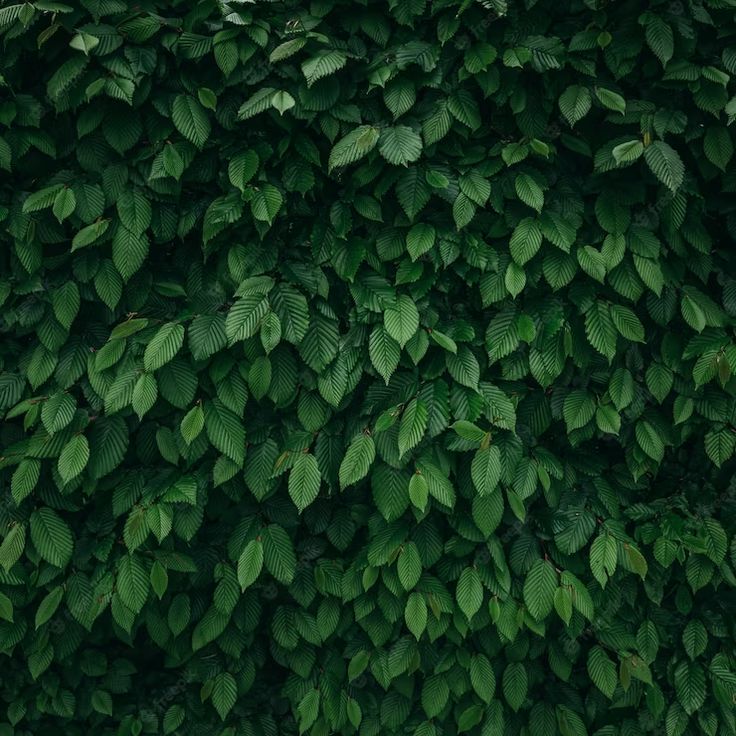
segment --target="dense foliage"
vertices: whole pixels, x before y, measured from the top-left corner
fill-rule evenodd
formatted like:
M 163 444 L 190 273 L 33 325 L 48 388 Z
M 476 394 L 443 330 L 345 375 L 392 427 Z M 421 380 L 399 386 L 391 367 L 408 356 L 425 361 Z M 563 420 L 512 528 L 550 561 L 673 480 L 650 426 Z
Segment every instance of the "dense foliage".
M 736 108 L 736 0 L 337 0 L 287 1 L 39 0 L 0 7 L 0 320 L 1 498 L 0 509 L 0 736 L 176 734 L 262 736 L 281 734 L 596 736 L 736 734 L 736 524 L 732 458 L 736 444 L 736 168 L 733 161 Z

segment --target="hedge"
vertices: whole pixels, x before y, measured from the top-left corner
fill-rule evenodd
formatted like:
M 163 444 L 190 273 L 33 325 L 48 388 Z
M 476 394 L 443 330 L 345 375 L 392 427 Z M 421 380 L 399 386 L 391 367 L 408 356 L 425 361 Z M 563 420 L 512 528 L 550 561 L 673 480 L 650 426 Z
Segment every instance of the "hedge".
M 736 166 L 733 162 L 736 109 L 736 0 L 197 0 L 34 1 L 0 7 L 0 330 L 0 651 L 0 736 L 178 734 L 203 736 L 350 735 L 671 736 L 736 734 L 734 451 L 736 447 Z

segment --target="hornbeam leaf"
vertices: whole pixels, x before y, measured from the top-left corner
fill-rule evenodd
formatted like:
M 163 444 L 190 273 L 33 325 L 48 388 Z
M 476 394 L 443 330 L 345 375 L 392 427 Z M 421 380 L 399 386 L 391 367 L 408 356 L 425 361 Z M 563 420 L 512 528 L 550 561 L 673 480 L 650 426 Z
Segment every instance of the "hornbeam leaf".
M 30 520 L 30 537 L 39 555 L 48 562 L 57 567 L 65 567 L 70 561 L 74 546 L 74 539 L 68 525 L 62 520 L 56 512 L 47 507 L 43 507 L 32 513 Z
M 572 85 L 565 90 L 559 99 L 559 107 L 562 114 L 569 124 L 572 127 L 584 117 L 590 110 L 592 106 L 592 98 L 588 88 L 576 85 Z
M 351 164 L 368 154 L 377 145 L 380 135 L 379 130 L 372 126 L 364 125 L 356 128 L 341 139 L 334 145 L 330 153 L 328 166 L 329 170 Z
M 206 403 L 204 407 L 205 428 L 207 436 L 212 445 L 238 465 L 242 467 L 245 456 L 245 431 L 241 418 L 222 403 L 218 398 Z
M 643 153 L 644 147 L 641 141 L 637 140 L 633 140 L 615 146 L 612 150 L 613 157 L 617 164 L 626 163 L 630 163 L 638 159 Z
M 228 714 L 232 709 L 237 701 L 238 689 L 236 681 L 232 674 L 228 672 L 222 672 L 215 676 L 212 688 L 212 702 L 221 720 L 225 720 Z
M 414 398 L 409 403 L 403 413 L 399 430 L 398 439 L 399 455 L 403 456 L 410 450 L 417 446 L 423 437 L 426 431 L 428 422 L 428 410 L 426 404 L 420 399 Z
M 459 607 L 468 620 L 472 619 L 482 606 L 484 595 L 483 586 L 477 571 L 473 568 L 464 568 L 461 574 L 456 587 L 456 598 Z
M 238 582 L 243 591 L 255 582 L 260 575 L 264 564 L 264 557 L 263 544 L 260 539 L 255 539 L 248 542 L 238 560 L 237 567 L 237 574 Z
M 405 608 L 404 615 L 407 627 L 417 640 L 419 640 L 426 627 L 428 618 L 427 605 L 422 594 L 414 592 L 409 595 Z
M 268 311 L 269 305 L 267 297 L 259 294 L 246 294 L 235 302 L 228 313 L 225 322 L 225 333 L 230 344 L 247 339 L 256 334 L 260 326 L 261 321 Z
M 155 371 L 173 359 L 182 347 L 185 333 L 184 326 L 170 321 L 162 326 L 153 337 L 146 347 L 143 358 L 144 368 L 150 372 Z
M 469 673 L 472 686 L 476 694 L 487 704 L 491 702 L 495 692 L 496 683 L 496 679 L 494 671 L 490 661 L 483 653 L 473 654 L 471 659 Z
M 512 662 L 506 666 L 503 675 L 502 682 L 502 686 L 504 697 L 511 708 L 515 712 L 519 710 L 526 699 L 528 688 L 528 677 L 525 666 L 522 662 Z
M 414 335 L 419 327 L 419 314 L 413 301 L 408 295 L 400 295 L 397 299 L 394 305 L 388 306 L 384 313 L 384 323 L 387 333 L 403 348 L 406 344 Z
M 191 95 L 179 94 L 173 100 L 171 120 L 179 132 L 196 146 L 201 149 L 209 138 L 211 131 L 211 125 L 207 114 L 201 104 Z
M 57 586 L 47 594 L 40 603 L 36 612 L 35 619 L 35 628 L 37 629 L 51 619 L 58 608 L 64 596 L 64 588 L 61 586 Z
M 544 204 L 544 194 L 543 190 L 533 177 L 526 174 L 519 174 L 515 180 L 515 190 L 520 200 L 540 213 Z
M 320 79 L 333 74 L 337 71 L 345 66 L 348 57 L 344 52 L 334 49 L 324 49 L 308 60 L 302 63 L 301 68 L 308 85 L 311 86 Z
M 682 661 L 674 671 L 674 682 L 676 695 L 678 700 L 689 716 L 695 713 L 705 703 L 706 691 L 706 682 L 705 673 L 699 663 Z
M 684 178 L 684 165 L 679 155 L 669 144 L 662 141 L 656 141 L 644 148 L 644 157 L 652 173 L 670 190 L 675 191 L 682 185 Z
M 379 152 L 390 164 L 405 166 L 419 159 L 422 151 L 422 139 L 411 127 L 399 125 L 392 128 L 385 128 L 380 135 Z
M 537 560 L 532 566 L 525 580 L 523 592 L 525 604 L 533 618 L 540 621 L 546 618 L 553 609 L 555 592 L 558 586 L 558 577 L 552 564 L 547 560 Z
M 263 532 L 262 536 L 265 568 L 282 584 L 290 584 L 296 571 L 296 558 L 291 540 L 284 529 L 277 524 L 270 524 Z
M 614 358 L 616 351 L 616 345 L 617 339 L 616 330 L 612 316 L 612 308 L 603 301 L 595 301 L 586 314 L 585 323 L 585 330 L 588 341 L 595 349 L 610 361 Z
M 372 363 L 387 385 L 388 385 L 391 377 L 398 366 L 401 354 L 401 346 L 388 332 L 386 328 L 378 324 L 372 331 L 369 341 L 369 355 Z
M 63 448 L 59 456 L 57 465 L 58 471 L 62 479 L 66 483 L 77 476 L 86 468 L 90 455 L 90 449 L 88 439 L 82 434 L 78 434 L 71 438 Z
M 606 653 L 602 647 L 596 645 L 589 650 L 587 661 L 587 670 L 594 685 L 609 699 L 613 698 L 614 693 L 618 684 L 618 678 L 616 666 Z
M 129 554 L 122 557 L 118 564 L 117 570 L 116 589 L 124 605 L 134 613 L 138 613 L 143 607 L 147 598 L 150 587 L 149 577 L 144 563 L 137 554 Z
M 205 425 L 204 413 L 200 404 L 191 408 L 183 418 L 180 425 L 180 431 L 183 438 L 187 444 L 191 444 L 201 432 Z
M 361 433 L 353 439 L 340 464 L 339 471 L 340 488 L 352 485 L 365 478 L 375 458 L 376 452 L 374 440 L 369 434 Z
M 483 447 L 476 452 L 471 465 L 471 476 L 476 489 L 481 496 L 485 496 L 489 495 L 495 491 L 501 478 L 502 467 L 501 454 L 499 449 L 495 444 L 488 447 Z
M 319 493 L 321 476 L 317 461 L 313 455 L 306 453 L 300 453 L 290 473 L 288 485 L 289 494 L 300 513 L 314 501 Z
M 512 257 L 517 264 L 522 266 L 534 257 L 541 246 L 542 242 L 542 232 L 538 223 L 533 218 L 524 218 L 516 227 L 512 235 L 509 243 L 509 247 Z
M 597 98 L 604 107 L 624 115 L 626 110 L 626 103 L 624 98 L 614 91 L 601 87 L 595 87 L 595 93 Z

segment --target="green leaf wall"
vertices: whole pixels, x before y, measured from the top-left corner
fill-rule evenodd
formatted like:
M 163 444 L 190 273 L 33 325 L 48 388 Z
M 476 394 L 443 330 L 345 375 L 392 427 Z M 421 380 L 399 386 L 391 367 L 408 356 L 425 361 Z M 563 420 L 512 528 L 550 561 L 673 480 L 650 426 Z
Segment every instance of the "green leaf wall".
M 736 0 L 336 0 L 288 1 L 38 0 L 0 6 L 0 695 L 0 736 L 176 734 L 180 736 L 375 735 L 457 736 L 716 736 L 736 734 L 734 451 L 736 447 L 736 163 Z

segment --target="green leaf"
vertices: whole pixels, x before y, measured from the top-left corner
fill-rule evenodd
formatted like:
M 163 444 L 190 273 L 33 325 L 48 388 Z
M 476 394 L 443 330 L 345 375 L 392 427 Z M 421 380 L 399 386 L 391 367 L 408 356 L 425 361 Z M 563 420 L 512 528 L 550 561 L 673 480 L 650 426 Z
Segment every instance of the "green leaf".
M 526 274 L 522 267 L 513 262 L 509 264 L 505 274 L 504 282 L 506 289 L 511 295 L 514 298 L 520 294 L 524 289 L 526 285 Z
M 300 453 L 290 473 L 288 485 L 289 494 L 300 513 L 318 497 L 321 481 L 321 476 L 317 461 L 313 455 L 306 453 Z
M 68 188 L 62 188 L 55 197 L 52 209 L 54 215 L 60 223 L 72 215 L 76 208 L 76 198 L 72 189 Z
M 601 87 L 595 87 L 595 93 L 597 98 L 604 107 L 620 114 L 624 115 L 626 111 L 626 103 L 624 98 L 619 94 L 611 90 Z
M 419 223 L 411 228 L 407 234 L 406 239 L 407 250 L 413 261 L 415 261 L 423 255 L 432 249 L 435 243 L 436 235 L 435 229 L 432 225 Z
M 143 357 L 143 363 L 146 371 L 152 372 L 160 368 L 173 359 L 182 347 L 185 333 L 184 327 L 178 323 L 169 322 L 160 327 L 146 347 Z
M 232 709 L 236 702 L 238 693 L 237 685 L 234 677 L 229 672 L 222 672 L 215 676 L 212 691 L 212 702 L 221 720 L 224 721 L 228 714 Z
M 694 661 L 705 651 L 708 643 L 708 634 L 703 623 L 695 619 L 687 623 L 682 633 L 682 643 L 689 658 Z
M 590 395 L 584 390 L 577 389 L 570 392 L 565 398 L 563 406 L 563 414 L 568 434 L 573 430 L 583 428 L 593 418 L 595 411 L 595 403 Z
M 151 374 L 147 373 L 142 373 L 134 387 L 131 405 L 140 419 L 154 406 L 158 395 L 158 390 L 155 377 Z
M 187 444 L 191 444 L 199 435 L 204 427 L 205 419 L 201 404 L 197 404 L 188 411 L 186 415 L 181 419 L 180 430 L 182 437 Z
M 270 524 L 263 532 L 262 537 L 265 568 L 282 584 L 291 584 L 296 570 L 296 558 L 292 542 L 284 529 L 277 524 Z
M 535 179 L 526 174 L 519 174 L 515 180 L 515 190 L 520 200 L 540 213 L 544 204 L 544 192 Z
M 422 570 L 422 564 L 421 559 L 417 545 L 413 542 L 409 542 L 404 545 L 399 554 L 397 565 L 397 572 L 399 580 L 404 590 L 410 591 L 415 587 L 421 578 Z
M 458 606 L 467 619 L 471 620 L 480 609 L 482 605 L 484 596 L 483 587 L 477 571 L 473 568 L 465 568 L 462 572 L 458 581 L 456 589 L 456 598 Z
M 338 141 L 333 147 L 330 153 L 328 166 L 329 170 L 349 165 L 370 153 L 377 145 L 380 135 L 379 130 L 373 126 L 363 125 L 356 128 Z
M 339 471 L 340 488 L 355 484 L 365 478 L 375 458 L 376 450 L 374 440 L 369 434 L 361 433 L 353 439 L 340 464 Z
M 476 206 L 470 198 L 463 193 L 460 193 L 455 200 L 453 206 L 453 217 L 457 230 L 461 230 L 471 222 L 476 213 Z
M 495 693 L 496 684 L 496 680 L 494 671 L 490 661 L 484 654 L 478 653 L 471 656 L 469 673 L 472 686 L 474 691 L 481 699 L 485 704 L 490 704 Z
M 417 640 L 419 640 L 427 625 L 428 614 L 427 605 L 422 594 L 414 592 L 410 594 L 407 600 L 404 613 L 405 621 L 407 627 Z
M 663 459 L 665 447 L 664 442 L 656 428 L 649 422 L 645 420 L 640 420 L 636 423 L 635 430 L 636 439 L 639 446 L 649 457 L 658 462 Z
M 271 105 L 282 115 L 287 111 L 295 106 L 296 102 L 292 96 L 292 95 L 285 91 L 276 91 L 271 99 Z
M 76 409 L 76 400 L 68 393 L 60 392 L 51 396 L 48 400 L 43 403 L 41 411 L 41 420 L 46 430 L 51 434 L 60 431 L 70 424 L 74 416 Z
M 500 480 L 502 467 L 500 450 L 497 446 L 492 445 L 489 447 L 483 447 L 476 452 L 471 464 L 471 475 L 475 488 L 481 496 L 489 495 L 495 491 Z
M 413 300 L 408 295 L 401 295 L 397 298 L 395 303 L 386 308 L 384 315 L 384 325 L 388 334 L 399 343 L 402 349 L 406 344 L 414 335 L 419 327 L 419 314 Z
M 71 250 L 73 252 L 81 248 L 86 247 L 94 243 L 102 237 L 109 227 L 111 221 L 108 218 L 91 224 L 84 227 L 76 233 L 72 240 L 72 245 Z
M 67 483 L 74 478 L 81 474 L 87 465 L 90 455 L 90 450 L 89 443 L 85 435 L 79 434 L 71 438 L 64 446 L 59 456 L 57 466 L 58 471 L 64 483 Z
M 586 314 L 585 323 L 585 330 L 588 341 L 594 349 L 603 355 L 610 361 L 614 358 L 616 351 L 616 344 L 617 340 L 615 324 L 612 318 L 612 308 L 607 304 L 601 301 L 596 301 Z
M 8 572 L 16 563 L 22 554 L 24 550 L 26 538 L 26 527 L 22 524 L 15 524 L 10 529 L 0 546 L 0 565 Z
M 253 189 L 250 202 L 251 213 L 256 220 L 270 224 L 272 223 L 283 204 L 283 197 L 279 189 L 270 184 L 265 184 Z
M 150 226 L 152 219 L 152 208 L 148 199 L 138 190 L 126 190 L 119 197 L 116 204 L 118 215 L 122 224 L 127 230 L 136 235 L 143 233 Z
M 730 429 L 723 429 L 706 433 L 704 440 L 704 444 L 706 453 L 716 466 L 721 467 L 726 461 L 732 457 L 736 448 L 736 438 Z
M 227 314 L 225 325 L 225 333 L 230 344 L 248 339 L 258 332 L 262 320 L 268 311 L 269 307 L 268 299 L 264 296 L 259 294 L 247 294 L 236 301 Z
M 616 540 L 609 534 L 600 534 L 593 542 L 590 549 L 590 565 L 592 573 L 601 586 L 605 588 L 609 578 L 612 577 L 616 569 L 618 556 Z
M 415 398 L 410 401 L 403 413 L 399 430 L 398 439 L 399 455 L 403 456 L 410 450 L 417 446 L 422 439 L 426 431 L 428 422 L 428 410 L 426 404 L 420 399 Z
M 364 672 L 370 661 L 370 654 L 364 650 L 360 650 L 352 657 L 348 665 L 348 681 L 351 682 L 360 676 Z
M 626 306 L 613 304 L 610 308 L 611 318 L 618 332 L 627 339 L 634 342 L 645 342 L 645 332 L 642 323 L 633 311 Z
M 652 172 L 669 190 L 676 191 L 682 185 L 684 178 L 684 165 L 678 153 L 668 144 L 663 141 L 655 141 L 644 149 L 644 159 Z
M 655 660 L 660 643 L 656 625 L 651 621 L 647 620 L 642 622 L 636 634 L 636 642 L 640 656 L 647 662 L 652 662 Z
M 379 149 L 380 154 L 390 163 L 395 165 L 406 166 L 410 163 L 418 160 L 422 151 L 422 139 L 411 127 L 401 125 L 382 129 L 380 134 Z
M 260 575 L 264 564 L 264 553 L 263 544 L 260 539 L 255 539 L 248 542 L 238 560 L 237 567 L 237 576 L 239 585 L 243 591 L 254 583 Z
M 720 170 L 725 172 L 734 154 L 734 146 L 728 128 L 721 126 L 710 126 L 706 132 L 704 139 L 704 151 L 707 159 Z
M 681 661 L 674 671 L 674 682 L 677 698 L 687 714 L 691 715 L 701 708 L 705 701 L 706 693 L 706 682 L 705 673 L 700 664 L 693 662 Z
M 50 620 L 58 608 L 64 596 L 64 590 L 62 586 L 55 586 L 42 600 L 39 605 L 35 615 L 35 629 L 37 629 Z
M 14 501 L 18 505 L 28 496 L 32 493 L 37 484 L 40 477 L 41 464 L 38 460 L 31 458 L 26 458 L 21 461 L 13 474 L 11 482 L 11 493 Z
M 389 334 L 387 329 L 380 325 L 376 325 L 371 333 L 369 341 L 369 354 L 372 364 L 384 380 L 387 386 L 399 363 L 401 354 L 401 345 Z
M 526 699 L 528 688 L 528 677 L 526 669 L 522 662 L 512 662 L 506 666 L 502 679 L 502 688 L 505 700 L 514 712 L 518 711 Z
M 542 242 L 542 232 L 538 223 L 533 218 L 524 218 L 516 227 L 513 232 L 509 243 L 509 247 L 512 258 L 518 265 L 522 266 L 533 258 L 541 246 Z
M 59 516 L 56 512 L 47 507 L 42 507 L 30 515 L 30 537 L 39 555 L 48 562 L 57 567 L 63 568 L 69 563 L 74 547 L 74 541 L 69 527 Z
M 588 88 L 576 85 L 572 85 L 565 90 L 559 99 L 559 107 L 563 116 L 568 123 L 572 127 L 584 117 L 590 110 L 592 106 L 592 98 Z
M 652 51 L 660 61 L 665 68 L 674 54 L 674 38 L 672 28 L 660 17 L 651 13 L 646 13 L 645 34 L 647 43 Z
M 548 560 L 537 560 L 531 568 L 524 582 L 523 594 L 525 603 L 532 617 L 539 621 L 545 619 L 553 609 L 555 591 L 558 586 L 558 578 L 554 568 Z
M 421 473 L 417 472 L 410 477 L 408 490 L 410 501 L 420 512 L 424 512 L 428 502 L 429 490 L 427 481 Z
M 90 34 L 82 32 L 79 32 L 73 36 L 69 43 L 70 48 L 81 51 L 86 55 L 100 44 L 100 39 Z
M 245 431 L 241 419 L 218 399 L 213 400 L 204 405 L 205 428 L 207 436 L 212 445 L 238 465 L 242 466 L 245 455 Z
M 113 712 L 113 707 L 112 696 L 108 692 L 101 690 L 96 690 L 92 693 L 91 702 L 92 706 L 95 711 L 104 715 L 112 716 Z
M 260 163 L 258 154 L 252 150 L 246 150 L 238 153 L 229 160 L 228 167 L 228 176 L 230 183 L 242 192 L 245 192 L 246 186 L 257 173 Z
M 644 147 L 641 141 L 637 140 L 633 140 L 615 146 L 612 150 L 612 156 L 617 164 L 627 164 L 636 161 L 643 153 Z
M 190 95 L 180 94 L 173 99 L 171 120 L 178 131 L 198 148 L 202 148 L 209 138 L 211 131 L 211 126 L 207 114 L 201 104 Z
M 596 645 L 591 648 L 588 653 L 587 664 L 587 670 L 593 683 L 607 698 L 612 699 L 618 683 L 618 679 L 616 667 L 614 663 L 608 656 L 603 648 Z
M 557 613 L 566 626 L 569 626 L 573 613 L 572 593 L 569 589 L 560 587 L 554 591 L 554 608 Z
M 318 80 L 331 75 L 340 69 L 344 67 L 347 61 L 347 57 L 345 53 L 341 51 L 333 49 L 324 49 L 308 60 L 303 62 L 301 66 L 302 71 L 307 81 L 307 85 L 311 87 Z

